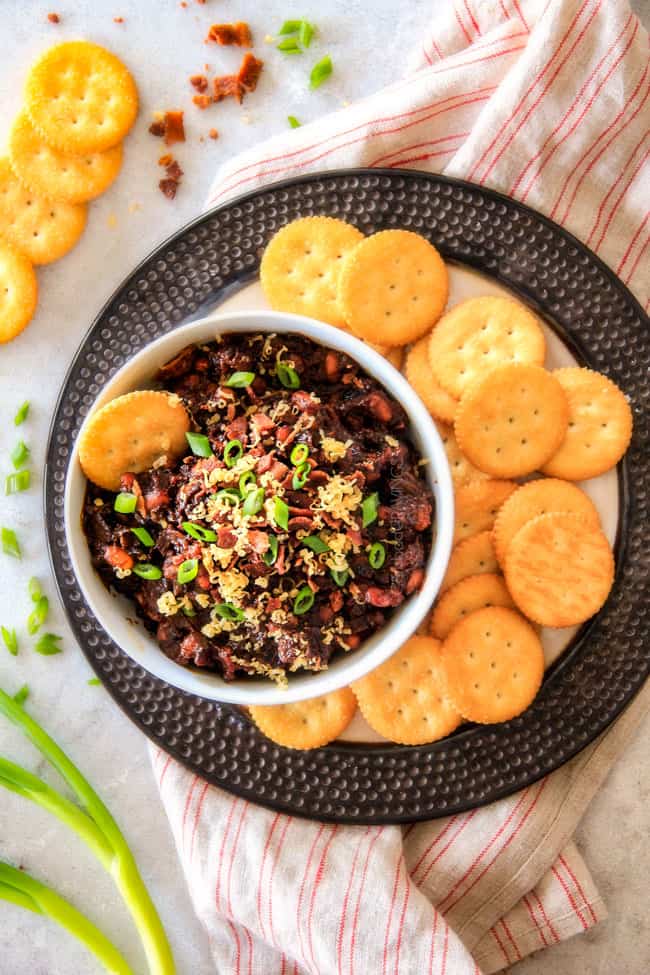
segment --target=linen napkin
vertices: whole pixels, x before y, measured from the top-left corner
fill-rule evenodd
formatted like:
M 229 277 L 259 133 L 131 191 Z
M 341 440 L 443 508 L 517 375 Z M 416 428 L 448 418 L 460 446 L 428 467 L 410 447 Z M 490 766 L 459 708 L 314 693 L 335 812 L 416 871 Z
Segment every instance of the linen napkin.
M 648 685 L 612 727 L 568 764 L 526 790 L 483 809 L 405 828 L 325 825 L 269 811 L 212 787 L 152 746 L 153 766 L 197 913 L 208 931 L 217 973 L 260 975 L 389 975 L 486 975 L 600 922 L 607 912 L 571 836 L 583 812 L 650 704 Z M 268 182 L 313 171 L 358 166 L 407 167 L 464 177 L 514 196 L 560 222 L 584 241 L 623 278 L 647 311 L 650 297 L 648 184 L 650 67 L 648 37 L 623 0 L 455 0 L 437 8 L 407 77 L 379 93 L 314 123 L 281 135 L 231 160 L 218 174 L 207 204 L 213 205 Z

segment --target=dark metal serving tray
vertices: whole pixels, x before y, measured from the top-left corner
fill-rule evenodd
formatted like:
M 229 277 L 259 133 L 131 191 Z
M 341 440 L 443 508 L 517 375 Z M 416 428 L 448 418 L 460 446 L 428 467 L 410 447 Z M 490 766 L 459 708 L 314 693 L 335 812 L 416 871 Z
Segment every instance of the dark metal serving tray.
M 650 669 L 647 524 L 650 495 L 647 406 L 650 390 L 650 323 L 635 299 L 609 268 L 569 233 L 534 211 L 488 189 L 436 175 L 396 170 L 352 170 L 313 175 L 278 183 L 210 210 L 166 241 L 131 274 L 99 314 L 79 348 L 61 390 L 50 433 L 45 480 L 45 512 L 52 565 L 69 622 L 87 658 L 117 703 L 150 739 L 213 784 L 274 809 L 328 821 L 359 823 L 387 823 L 433 818 L 484 804 L 526 786 L 564 763 L 607 727 L 640 688 Z M 238 709 L 192 696 L 149 675 L 110 640 L 86 605 L 73 573 L 66 545 L 63 514 L 64 484 L 72 446 L 88 408 L 114 372 L 150 341 L 188 321 L 202 316 L 255 276 L 264 245 L 279 227 L 298 216 L 320 214 L 344 218 L 368 233 L 397 226 L 426 235 L 447 259 L 477 268 L 519 294 L 554 327 L 579 361 L 610 376 L 627 394 L 635 407 L 634 441 L 619 468 L 620 516 L 615 552 L 617 568 L 614 588 L 604 608 L 580 632 L 547 676 L 535 703 L 520 717 L 499 726 L 465 726 L 446 740 L 420 747 L 339 743 L 309 752 L 291 751 L 269 742 Z

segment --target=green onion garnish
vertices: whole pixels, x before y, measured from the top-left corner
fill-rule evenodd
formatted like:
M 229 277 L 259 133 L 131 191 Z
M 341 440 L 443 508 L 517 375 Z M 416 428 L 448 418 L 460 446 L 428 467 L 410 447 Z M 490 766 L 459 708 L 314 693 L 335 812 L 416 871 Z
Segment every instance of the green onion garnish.
M 299 591 L 294 601 L 293 608 L 294 615 L 302 615 L 308 611 L 313 606 L 315 599 L 314 593 L 308 585 L 304 585 Z
M 299 54 L 303 53 L 297 41 L 294 37 L 288 37 L 277 44 L 277 49 L 286 54 Z
M 22 706 L 28 698 L 30 693 L 29 686 L 25 684 L 12 696 L 15 703 L 22 707 Z
M 133 513 L 136 509 L 137 503 L 137 499 L 136 495 L 130 492 L 121 492 L 116 495 L 114 503 L 114 510 L 119 513 L 124 514 L 128 514 Z
M 314 65 L 310 74 L 310 88 L 313 90 L 317 89 L 332 73 L 333 67 L 330 56 L 327 55 Z
M 232 621 L 240 621 L 244 619 L 244 614 L 241 609 L 229 603 L 222 603 L 214 606 L 212 610 L 213 613 L 221 618 Z
M 379 503 L 379 497 L 377 492 L 374 493 L 365 498 L 361 504 L 362 514 L 362 523 L 363 527 L 366 527 L 377 519 Z
M 21 470 L 7 476 L 5 482 L 5 495 L 7 496 L 27 490 L 30 485 L 30 470 Z
M 304 443 L 298 443 L 293 448 L 290 454 L 290 460 L 293 465 L 299 465 L 305 461 L 309 455 L 309 447 Z
M 101 680 L 97 677 L 92 677 L 94 678 L 90 678 L 87 682 L 88 686 L 97 686 L 101 685 Z
M 1 625 L 0 630 L 4 644 L 10 655 L 17 656 L 18 652 L 18 642 L 15 629 L 10 630 Z
M 216 494 L 212 497 L 222 500 L 224 500 L 233 505 L 237 505 L 240 499 L 239 492 L 233 488 L 223 488 L 216 492 Z
M 210 457 L 214 455 L 208 437 L 203 434 L 192 432 L 186 432 L 186 438 L 193 454 L 200 457 Z
M 336 585 L 340 587 L 344 586 L 350 576 L 348 570 L 336 570 L 332 569 L 331 574 L 332 578 Z
M 21 552 L 20 547 L 16 533 L 11 529 L 2 526 L 1 533 L 1 539 L 2 549 L 4 553 L 18 559 L 21 559 Z
M 28 583 L 28 593 L 30 597 L 33 602 L 37 603 L 43 594 L 39 581 L 36 577 L 31 577 Z
M 265 495 L 264 488 L 259 487 L 249 491 L 245 498 L 242 509 L 244 514 L 250 516 L 257 514 L 263 506 Z
M 190 605 L 184 604 L 182 607 L 182 611 L 185 616 L 190 618 L 196 616 L 196 612 L 194 608 L 190 603 Z
M 225 445 L 223 457 L 227 467 L 232 468 L 243 455 L 244 449 L 241 441 L 237 439 L 232 439 Z
M 289 115 L 287 118 L 289 124 L 291 128 L 296 128 L 301 127 L 301 123 L 299 121 L 295 116 Z
M 386 556 L 386 551 L 384 546 L 381 542 L 376 542 L 371 545 L 368 551 L 368 559 L 370 566 L 374 569 L 380 569 L 384 564 Z
M 283 24 L 281 28 L 278 32 L 278 35 L 284 35 L 291 34 L 295 33 L 299 31 L 302 23 L 302 21 L 298 20 L 286 20 Z
M 306 460 L 295 468 L 292 480 L 292 486 L 293 490 L 300 490 L 307 484 L 311 471 L 311 466 Z
M 14 417 L 14 425 L 17 426 L 21 425 L 27 417 L 29 412 L 30 405 L 30 401 L 25 401 L 19 408 Z
M 10 455 L 14 468 L 17 470 L 23 467 L 27 461 L 30 455 L 30 450 L 23 440 L 19 440 L 15 447 L 13 449 Z
M 179 584 L 186 584 L 192 581 L 198 575 L 198 559 L 189 559 L 182 562 L 178 569 L 177 580 Z
M 281 528 L 288 531 L 289 509 L 285 501 L 278 497 L 274 497 L 274 510 L 273 517 L 276 524 Z
M 312 24 L 305 20 L 300 21 L 299 38 L 299 43 L 304 48 L 308 48 L 314 35 L 314 28 Z
M 159 580 L 162 576 L 162 572 L 160 568 L 150 563 L 139 562 L 134 566 L 132 571 L 138 576 L 146 580 Z
M 29 615 L 27 621 L 27 630 L 30 635 L 34 635 L 41 627 L 47 618 L 49 611 L 49 600 L 45 595 L 41 595 L 35 605 L 34 609 Z
M 310 549 L 317 554 L 321 554 L 330 551 L 330 547 L 317 535 L 311 535 L 313 536 L 308 536 L 302 539 L 301 544 Z
M 213 531 L 205 528 L 193 522 L 186 521 L 181 524 L 185 532 L 192 537 L 202 542 L 216 542 L 217 538 L 217 534 Z
M 57 654 L 62 652 L 62 648 L 57 644 L 61 641 L 62 637 L 52 633 L 45 633 L 37 642 L 34 646 L 35 651 L 40 654 L 48 656 Z
M 225 383 L 225 387 L 236 388 L 245 388 L 250 386 L 253 382 L 255 378 L 255 372 L 235 371 Z
M 300 377 L 296 370 L 290 365 L 282 361 L 277 361 L 276 366 L 276 375 L 280 382 L 285 388 L 292 389 L 297 389 L 300 385 Z
M 269 536 L 269 547 L 265 553 L 261 556 L 266 565 L 271 566 L 274 564 L 277 558 L 279 545 L 277 537 L 274 535 Z
M 250 470 L 245 472 L 240 476 L 238 484 L 240 495 L 243 497 L 256 486 L 256 475 Z
M 137 527 L 129 529 L 145 547 L 152 547 L 155 545 L 155 541 L 151 534 L 143 527 Z

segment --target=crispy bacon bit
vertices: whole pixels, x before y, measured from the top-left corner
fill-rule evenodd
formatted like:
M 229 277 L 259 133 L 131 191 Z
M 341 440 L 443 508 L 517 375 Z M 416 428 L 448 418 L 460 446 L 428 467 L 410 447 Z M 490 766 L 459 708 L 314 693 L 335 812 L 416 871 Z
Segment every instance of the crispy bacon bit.
M 214 100 L 208 95 L 204 94 L 201 94 L 193 96 L 193 103 L 202 110 L 206 109 L 212 102 Z
M 213 101 L 219 102 L 230 96 L 234 97 L 241 103 L 243 96 L 242 88 L 236 75 L 225 75 L 213 78 Z
M 120 24 L 124 23 L 124 18 L 122 17 L 114 17 L 113 20 L 115 23 Z
M 207 91 L 208 87 L 208 80 L 205 75 L 197 74 L 190 77 L 190 83 L 198 92 L 202 93 Z
M 162 137 L 165 133 L 165 123 L 163 118 L 156 118 L 151 124 L 148 129 L 149 133 L 157 137 Z
M 164 116 L 165 132 L 164 136 L 166 145 L 171 145 L 177 142 L 185 142 L 185 136 L 183 118 L 183 111 L 166 111 Z
M 50 23 L 58 24 L 60 21 L 60 15 L 54 12 L 50 12 L 52 13 L 48 13 L 47 18 Z
M 176 160 L 172 160 L 172 162 L 166 166 L 166 174 L 169 179 L 172 179 L 179 183 L 183 175 L 183 171 Z
M 114 545 L 108 545 L 104 551 L 104 559 L 113 567 L 123 571 L 130 570 L 134 564 L 134 560 L 125 550 L 118 546 Z
M 179 183 L 177 181 L 170 179 L 163 179 L 159 181 L 159 187 L 162 192 L 168 199 L 172 200 L 175 198 Z
M 160 156 L 158 160 L 158 165 L 165 167 L 169 166 L 173 161 L 173 156 L 169 153 Z
M 208 135 L 210 139 L 214 140 L 218 139 L 219 135 L 218 130 L 214 128 L 211 128 L 208 133 Z
M 240 84 L 245 92 L 253 92 L 257 85 L 263 66 L 263 61 L 256 58 L 252 53 L 247 52 L 242 60 L 237 77 Z
M 206 38 L 206 42 L 212 41 L 223 46 L 234 45 L 242 47 L 250 47 L 252 44 L 252 38 L 249 26 L 246 22 L 238 22 L 234 24 L 215 24 L 210 27 Z

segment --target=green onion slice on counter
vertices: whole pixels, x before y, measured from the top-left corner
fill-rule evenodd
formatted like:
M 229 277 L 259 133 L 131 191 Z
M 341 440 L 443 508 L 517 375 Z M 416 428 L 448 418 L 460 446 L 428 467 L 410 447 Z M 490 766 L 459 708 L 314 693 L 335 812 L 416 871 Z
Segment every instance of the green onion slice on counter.
M 17 470 L 23 467 L 29 458 L 30 454 L 30 450 L 23 440 L 19 440 L 15 447 L 13 449 L 10 455 L 14 468 Z
M 0 630 L 5 647 L 12 656 L 17 656 L 18 652 L 18 640 L 14 629 L 10 630 L 1 625 Z
M 29 615 L 27 621 L 27 630 L 30 635 L 34 635 L 40 628 L 46 620 L 49 613 L 49 600 L 45 595 L 41 595 L 36 602 L 33 610 Z
M 4 553 L 18 559 L 21 559 L 21 552 L 19 542 L 16 534 L 13 530 L 6 527 L 2 527 L 1 532 L 1 539 L 2 549 Z
M 63 638 L 53 633 L 45 633 L 39 639 L 34 646 L 35 651 L 40 654 L 46 656 L 55 655 L 62 652 L 62 648 L 58 645 Z
M 30 407 L 30 401 L 24 401 L 16 413 L 14 417 L 14 425 L 17 426 L 21 425 L 24 422 L 28 415 Z
M 310 74 L 310 89 L 315 90 L 332 74 L 333 68 L 331 57 L 327 55 L 314 65 Z
M 299 121 L 295 116 L 290 115 L 286 118 L 291 128 L 295 129 L 296 128 L 301 127 L 301 123 Z
M 7 476 L 5 482 L 5 495 L 7 496 L 27 490 L 29 488 L 31 479 L 29 470 L 21 470 Z

